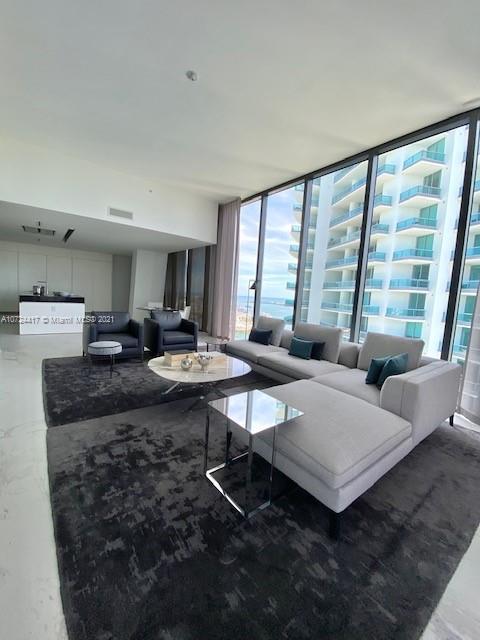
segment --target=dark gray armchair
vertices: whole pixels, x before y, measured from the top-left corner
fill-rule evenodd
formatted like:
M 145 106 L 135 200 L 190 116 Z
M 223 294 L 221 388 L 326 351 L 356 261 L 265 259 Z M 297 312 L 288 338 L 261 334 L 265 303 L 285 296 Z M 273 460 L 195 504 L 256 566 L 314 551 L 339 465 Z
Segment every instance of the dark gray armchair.
M 150 311 L 151 318 L 146 318 L 144 322 L 145 332 L 145 345 L 154 355 L 162 355 L 167 351 L 174 351 L 183 350 L 196 351 L 198 342 L 198 324 L 193 321 L 182 319 L 181 315 L 179 311 Z
M 132 319 L 128 312 L 108 311 L 93 311 L 90 315 L 91 321 L 84 324 L 83 331 L 83 350 L 84 356 L 87 352 L 87 348 L 89 343 L 97 341 L 107 340 L 119 342 L 122 346 L 122 352 L 118 354 L 117 358 L 139 357 L 143 359 L 144 349 L 144 325 Z

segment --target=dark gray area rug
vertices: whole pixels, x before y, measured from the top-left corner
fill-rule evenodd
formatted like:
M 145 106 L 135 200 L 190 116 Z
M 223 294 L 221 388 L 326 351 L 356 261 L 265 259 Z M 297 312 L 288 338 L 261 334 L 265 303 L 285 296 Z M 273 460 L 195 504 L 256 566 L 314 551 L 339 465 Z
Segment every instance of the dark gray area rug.
M 209 385 L 182 385 L 168 395 L 162 395 L 173 383 L 158 376 L 148 368 L 147 361 L 141 362 L 135 359 L 117 361 L 114 369 L 115 375 L 110 379 L 108 362 L 97 362 L 90 368 L 88 360 L 82 357 L 44 359 L 42 365 L 43 391 L 46 422 L 50 428 L 65 424 L 123 412 L 134 409 L 177 400 L 186 397 L 197 397 L 204 391 L 210 394 L 210 399 L 224 395 L 223 391 L 242 384 L 253 384 L 257 389 L 279 384 L 255 372 L 236 378 Z
M 63 603 L 70 640 L 196 640 L 257 639 L 414 640 L 420 636 L 480 521 L 480 440 L 475 434 L 443 425 L 345 512 L 343 539 L 333 543 L 326 534 L 328 516 L 325 507 L 297 486 L 251 520 L 245 521 L 202 475 L 205 408 L 190 397 L 186 399 L 47 430 L 50 485 Z M 212 445 L 220 457 L 225 426 L 216 420 L 212 427 Z

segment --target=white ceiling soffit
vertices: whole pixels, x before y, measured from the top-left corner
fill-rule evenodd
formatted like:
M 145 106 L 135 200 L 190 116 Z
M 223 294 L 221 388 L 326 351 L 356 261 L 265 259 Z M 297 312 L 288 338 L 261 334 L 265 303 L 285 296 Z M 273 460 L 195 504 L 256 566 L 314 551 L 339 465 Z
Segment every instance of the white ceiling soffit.
M 307 0 L 299 4 L 288 0 L 226 2 L 222 0 L 136 0 L 105 0 L 99 4 L 69 0 L 3 2 L 0 29 L 0 62 L 2 69 L 0 88 L 0 129 L 5 134 L 92 160 L 127 173 L 168 182 L 221 200 L 248 195 L 464 110 L 465 103 L 480 96 L 480 76 L 478 72 L 480 8 L 479 0 L 408 0 L 389 2 L 348 0 L 330 3 Z M 199 74 L 198 82 L 191 82 L 184 74 L 192 68 Z
M 103 220 L 6 202 L 0 202 L 0 240 L 15 242 L 32 243 L 62 249 L 97 251 L 115 254 L 131 254 L 133 249 L 144 249 L 165 252 L 176 251 L 200 246 L 204 244 L 193 239 L 136 227 L 129 224 L 123 224 L 121 220 L 115 221 Z M 23 225 L 37 227 L 41 222 L 41 228 L 55 230 L 55 235 L 24 233 Z M 65 233 L 74 229 L 64 242 Z

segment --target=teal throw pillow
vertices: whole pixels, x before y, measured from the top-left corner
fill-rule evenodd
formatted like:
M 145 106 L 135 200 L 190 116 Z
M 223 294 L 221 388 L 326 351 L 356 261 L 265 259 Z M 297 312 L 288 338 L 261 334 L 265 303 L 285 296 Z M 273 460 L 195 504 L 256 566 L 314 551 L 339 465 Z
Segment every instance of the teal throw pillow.
M 377 386 L 380 390 L 385 381 L 388 377 L 401 374 L 407 372 L 408 360 L 408 353 L 404 353 L 389 358 L 385 364 L 381 372 L 377 382 Z
M 365 380 L 366 384 L 376 384 L 378 380 L 384 366 L 391 356 L 385 356 L 387 357 L 376 358 L 372 358 Z
M 310 359 L 311 357 L 313 345 L 313 341 L 304 340 L 296 337 L 292 337 L 289 354 L 303 359 Z

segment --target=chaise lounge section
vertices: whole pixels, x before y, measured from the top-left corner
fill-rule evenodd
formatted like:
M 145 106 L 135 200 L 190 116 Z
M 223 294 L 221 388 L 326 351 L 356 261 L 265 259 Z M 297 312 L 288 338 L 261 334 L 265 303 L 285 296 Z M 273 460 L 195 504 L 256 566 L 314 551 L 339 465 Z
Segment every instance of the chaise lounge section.
M 227 352 L 244 359 L 255 369 L 285 384 L 265 390 L 272 396 L 295 406 L 303 411 L 304 415 L 278 430 L 276 449 L 275 466 L 330 509 L 332 516 L 331 534 L 338 534 L 338 515 L 367 490 L 455 411 L 461 372 L 461 366 L 445 361 L 422 357 L 423 341 L 368 332 L 364 344 L 342 343 L 340 329 L 299 322 L 294 332 L 284 330 L 277 345 L 259 345 L 236 340 L 227 345 Z M 400 354 L 408 354 L 407 372 L 387 378 L 380 390 L 373 384 L 366 384 L 365 380 L 371 359 Z M 306 360 L 288 354 L 292 335 L 302 338 L 325 343 L 321 360 Z M 270 441 L 259 436 L 257 440 L 257 452 L 268 460 L 271 456 Z M 262 325 L 268 324 L 268 320 L 262 319 Z

